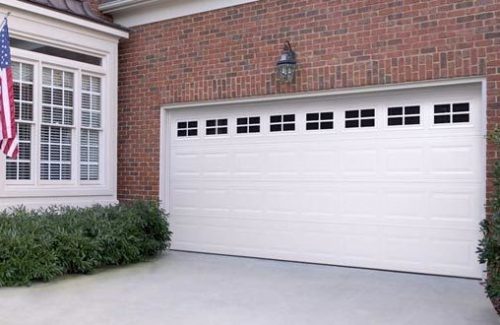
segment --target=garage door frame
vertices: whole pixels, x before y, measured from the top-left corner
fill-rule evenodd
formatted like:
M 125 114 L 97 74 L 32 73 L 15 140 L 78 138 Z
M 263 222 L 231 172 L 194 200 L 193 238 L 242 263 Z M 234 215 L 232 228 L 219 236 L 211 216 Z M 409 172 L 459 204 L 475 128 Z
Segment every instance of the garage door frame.
M 191 109 L 208 109 L 211 107 L 226 108 L 230 109 L 232 106 L 240 104 L 267 104 L 278 101 L 308 99 L 331 98 L 342 95 L 357 95 L 402 90 L 416 90 L 426 88 L 431 88 L 445 86 L 480 84 L 481 90 L 480 106 L 482 111 L 481 132 L 486 135 L 487 116 L 486 111 L 487 106 L 486 81 L 484 78 L 461 78 L 445 80 L 422 82 L 353 88 L 337 90 L 322 91 L 265 96 L 236 99 L 194 102 L 184 103 L 175 103 L 162 106 L 161 111 L 160 152 L 160 190 L 159 195 L 162 206 L 168 214 L 170 205 L 169 180 L 170 178 L 168 165 L 170 160 L 170 119 L 173 111 L 190 108 Z M 482 163 L 482 177 L 486 179 L 486 148 L 483 148 Z M 486 188 L 482 189 L 481 197 L 486 198 Z

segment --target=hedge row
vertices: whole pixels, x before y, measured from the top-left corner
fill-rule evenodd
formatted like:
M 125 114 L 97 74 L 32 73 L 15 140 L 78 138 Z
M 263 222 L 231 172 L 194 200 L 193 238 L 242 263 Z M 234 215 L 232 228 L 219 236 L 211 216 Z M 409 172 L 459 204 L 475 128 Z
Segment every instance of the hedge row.
M 64 274 L 87 273 L 104 266 L 128 264 L 143 261 L 160 253 L 168 247 L 171 235 L 165 215 L 157 203 L 145 202 L 137 202 L 131 205 L 97 206 L 89 208 L 57 207 L 32 211 L 21 208 L 0 213 L 0 286 L 11 286 L 28 285 L 34 281 L 48 281 Z

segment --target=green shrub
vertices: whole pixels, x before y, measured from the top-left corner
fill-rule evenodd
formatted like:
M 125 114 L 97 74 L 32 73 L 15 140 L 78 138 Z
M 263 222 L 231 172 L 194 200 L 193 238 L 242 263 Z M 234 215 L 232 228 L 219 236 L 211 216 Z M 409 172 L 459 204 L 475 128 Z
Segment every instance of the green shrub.
M 492 299 L 496 307 L 500 307 L 498 303 L 500 299 L 500 161 L 496 161 L 493 168 L 493 179 L 494 191 L 488 202 L 488 206 L 491 215 L 486 219 L 481 222 L 481 228 L 483 235 L 478 248 L 479 260 L 482 264 L 486 263 L 487 267 L 486 292 L 489 298 Z M 489 140 L 500 150 L 500 129 L 496 129 L 489 137 Z
M 0 212 L 0 286 L 28 285 L 33 281 L 48 281 L 63 274 L 88 273 L 100 267 L 111 265 L 121 265 L 143 261 L 160 253 L 168 247 L 170 240 L 170 233 L 166 216 L 157 203 L 149 202 L 136 202 L 129 205 L 99 206 L 88 208 L 54 207 L 32 211 L 21 208 Z

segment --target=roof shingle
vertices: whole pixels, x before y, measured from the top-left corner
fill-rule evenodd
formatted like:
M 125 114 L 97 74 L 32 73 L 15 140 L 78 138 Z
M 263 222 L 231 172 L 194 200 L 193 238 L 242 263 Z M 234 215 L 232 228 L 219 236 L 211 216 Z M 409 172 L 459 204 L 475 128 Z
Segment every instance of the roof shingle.
M 76 0 L 20 0 L 25 2 L 35 4 L 68 14 L 93 21 L 99 23 L 107 25 L 112 27 L 121 29 L 126 30 L 124 27 L 113 23 L 111 19 L 107 19 L 104 15 L 100 15 L 93 10 L 88 1 Z

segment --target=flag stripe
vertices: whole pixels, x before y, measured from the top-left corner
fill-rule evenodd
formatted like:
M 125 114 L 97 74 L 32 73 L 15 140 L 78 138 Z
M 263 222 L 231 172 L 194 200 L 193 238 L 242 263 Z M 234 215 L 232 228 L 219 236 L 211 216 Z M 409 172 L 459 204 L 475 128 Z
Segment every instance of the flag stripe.
M 6 124 L 5 115 L 4 117 L 5 105 L 4 100 L 7 96 L 3 96 L 4 92 L 1 85 L 3 85 L 5 78 L 2 78 L 3 73 L 2 73 L 4 69 L 0 69 L 0 140 L 6 138 L 6 131 L 5 131 L 7 127 Z
M 5 19 L 0 31 L 0 129 L 0 148 L 7 156 L 15 159 L 17 158 L 19 149 L 17 136 L 15 116 L 15 107 L 14 94 L 13 79 L 11 63 L 10 45 L 7 20 Z
M 3 108 L 2 113 L 3 114 L 2 121 L 2 139 L 8 139 L 13 137 L 12 133 L 11 122 L 11 100 L 10 96 L 11 92 L 9 92 L 9 80 L 7 71 L 11 68 L 0 69 L 0 82 Z

